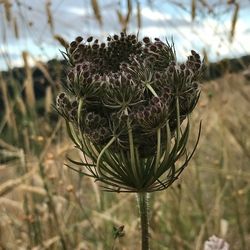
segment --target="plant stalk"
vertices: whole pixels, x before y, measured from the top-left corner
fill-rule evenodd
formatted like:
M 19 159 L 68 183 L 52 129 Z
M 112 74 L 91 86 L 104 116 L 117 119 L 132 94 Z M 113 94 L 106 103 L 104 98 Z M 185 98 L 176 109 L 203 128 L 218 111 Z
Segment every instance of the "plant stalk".
M 137 194 L 138 200 L 139 211 L 140 215 L 141 225 L 141 250 L 149 250 L 149 217 L 148 204 L 149 194 L 144 192 L 143 193 L 139 193 Z

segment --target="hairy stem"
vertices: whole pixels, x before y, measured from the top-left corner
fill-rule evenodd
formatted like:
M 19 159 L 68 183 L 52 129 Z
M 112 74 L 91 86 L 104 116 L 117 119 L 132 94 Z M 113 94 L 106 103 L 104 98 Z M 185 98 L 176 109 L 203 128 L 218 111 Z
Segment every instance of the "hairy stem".
M 145 192 L 143 193 L 139 193 L 137 194 L 138 200 L 139 209 L 141 224 L 141 250 L 149 250 L 149 221 L 148 200 L 149 196 L 147 192 L 146 194 Z

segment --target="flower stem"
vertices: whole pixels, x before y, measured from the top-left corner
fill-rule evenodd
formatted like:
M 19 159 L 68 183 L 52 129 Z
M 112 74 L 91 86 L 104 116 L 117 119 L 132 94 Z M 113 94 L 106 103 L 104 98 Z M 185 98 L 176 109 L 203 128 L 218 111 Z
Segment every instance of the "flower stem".
M 149 229 L 148 206 L 148 200 L 149 196 L 147 192 L 146 194 L 145 192 L 143 193 L 139 193 L 137 194 L 138 200 L 139 209 L 141 224 L 141 250 L 149 250 Z

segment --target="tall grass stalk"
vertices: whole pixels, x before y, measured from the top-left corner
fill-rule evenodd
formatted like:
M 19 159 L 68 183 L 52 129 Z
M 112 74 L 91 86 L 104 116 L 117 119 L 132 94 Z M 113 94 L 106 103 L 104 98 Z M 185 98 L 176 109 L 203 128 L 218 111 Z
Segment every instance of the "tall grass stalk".
M 63 250 L 67 250 L 67 242 L 65 238 L 65 235 L 63 231 L 62 224 L 59 219 L 58 215 L 56 211 L 55 204 L 53 198 L 53 196 L 49 187 L 47 179 L 45 175 L 44 168 L 45 167 L 41 164 L 39 164 L 39 168 L 40 174 L 43 179 L 43 185 L 45 190 L 47 194 L 48 201 L 47 202 L 48 207 L 50 212 L 52 213 L 56 227 L 57 231 L 58 230 L 60 238 L 61 246 Z

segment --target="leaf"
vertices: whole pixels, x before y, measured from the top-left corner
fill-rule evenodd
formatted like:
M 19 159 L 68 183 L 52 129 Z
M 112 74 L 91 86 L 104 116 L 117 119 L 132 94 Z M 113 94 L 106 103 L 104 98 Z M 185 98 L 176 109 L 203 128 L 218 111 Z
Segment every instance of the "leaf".
M 63 164 L 66 166 L 70 169 L 78 173 L 79 174 L 85 176 L 83 175 L 90 177 L 95 177 L 95 176 L 88 174 L 80 170 L 74 168 L 67 164 Z
M 67 160 L 68 160 L 72 163 L 76 165 L 83 166 L 95 167 L 96 165 L 95 164 L 91 164 L 82 162 L 80 162 L 73 160 L 67 156 L 66 155 Z
M 75 144 L 77 146 L 80 148 L 81 148 L 81 144 L 78 137 L 77 136 L 74 130 L 69 122 L 66 122 L 66 126 L 68 134 L 71 139 Z
M 190 128 L 189 117 L 188 118 L 187 125 L 183 134 L 180 140 L 179 146 L 178 150 L 179 152 L 176 157 L 176 159 L 178 159 L 182 156 L 186 149 L 186 146 L 188 141 Z

